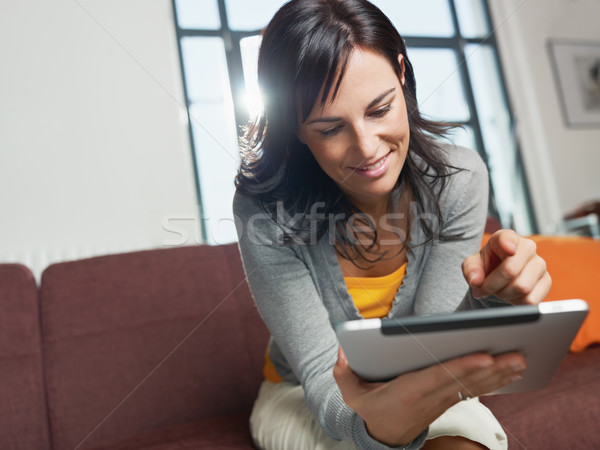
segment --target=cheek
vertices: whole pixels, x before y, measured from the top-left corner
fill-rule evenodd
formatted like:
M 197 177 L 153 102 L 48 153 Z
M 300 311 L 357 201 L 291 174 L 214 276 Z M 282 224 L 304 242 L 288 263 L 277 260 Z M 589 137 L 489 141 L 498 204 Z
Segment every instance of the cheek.
M 409 139 L 410 133 L 408 118 L 405 110 L 400 110 L 391 118 L 393 131 L 390 132 L 390 135 L 394 141 L 407 144 Z
M 408 115 L 407 106 L 403 97 L 400 97 L 396 103 L 396 107 L 392 109 L 392 113 L 393 119 L 396 123 L 399 129 L 403 130 L 408 129 Z
M 342 177 L 341 172 L 343 169 L 343 155 L 339 155 L 331 146 L 320 146 L 310 150 L 313 156 L 326 175 L 335 181 Z
M 310 142 L 309 148 L 314 157 L 324 170 L 336 165 L 340 165 L 343 159 L 343 153 L 340 149 L 340 145 L 336 145 L 332 142 L 325 143 L 321 142 Z

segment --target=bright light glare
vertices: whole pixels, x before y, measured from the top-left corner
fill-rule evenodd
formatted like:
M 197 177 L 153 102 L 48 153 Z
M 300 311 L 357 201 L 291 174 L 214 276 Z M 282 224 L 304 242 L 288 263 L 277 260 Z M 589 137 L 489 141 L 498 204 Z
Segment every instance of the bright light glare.
M 257 65 L 258 53 L 261 41 L 261 37 L 258 35 L 242 39 L 240 42 L 240 48 L 242 56 L 242 60 L 245 85 L 245 93 L 243 101 L 251 119 L 256 118 L 263 110 L 263 102 L 258 85 L 257 76 Z

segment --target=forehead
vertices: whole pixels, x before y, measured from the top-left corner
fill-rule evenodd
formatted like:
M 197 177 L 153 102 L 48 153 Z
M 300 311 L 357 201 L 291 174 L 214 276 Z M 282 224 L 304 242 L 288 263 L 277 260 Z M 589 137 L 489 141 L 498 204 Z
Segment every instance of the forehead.
M 346 108 L 352 105 L 367 105 L 384 91 L 401 85 L 394 68 L 385 56 L 372 50 L 356 48 L 349 54 L 348 61 L 336 92 L 334 88 L 339 79 L 339 72 L 324 104 L 320 101 L 323 97 L 324 86 L 320 91 L 316 101 L 306 120 L 331 112 Z

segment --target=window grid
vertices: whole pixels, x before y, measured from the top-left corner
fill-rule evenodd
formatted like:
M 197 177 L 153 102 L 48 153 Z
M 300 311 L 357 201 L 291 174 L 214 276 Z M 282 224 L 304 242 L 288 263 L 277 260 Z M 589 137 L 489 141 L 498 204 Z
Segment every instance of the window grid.
M 471 128 L 474 137 L 476 149 L 488 167 L 488 156 L 485 150 L 485 145 L 471 81 L 466 62 L 465 47 L 470 44 L 485 45 L 492 49 L 500 81 L 502 99 L 506 105 L 510 124 L 514 124 L 512 113 L 498 54 L 496 41 L 493 31 L 483 38 L 462 37 L 455 0 L 448 0 L 455 33 L 452 37 L 403 36 L 408 48 L 439 49 L 449 49 L 457 55 L 458 70 L 471 117 L 467 120 L 456 122 Z M 259 35 L 261 29 L 241 31 L 230 29 L 227 15 L 226 0 L 217 0 L 221 24 L 220 29 L 183 29 L 178 26 L 176 0 L 172 0 L 180 55 L 181 70 L 186 101 L 189 127 L 199 200 L 200 214 L 203 218 L 202 203 L 202 196 L 192 129 L 189 111 L 190 103 L 187 91 L 181 48 L 181 40 L 186 37 L 218 37 L 224 40 L 226 57 L 233 99 L 241 99 L 245 92 L 245 87 L 240 42 L 243 38 Z M 516 151 L 516 164 L 517 176 L 523 184 L 527 218 L 531 226 L 529 232 L 535 232 L 537 227 L 531 206 L 530 196 L 519 147 L 515 143 Z M 233 108 L 239 134 L 248 119 L 248 110 L 242 101 L 233 101 Z M 499 214 L 496 206 L 493 186 L 490 181 L 489 215 L 499 218 Z M 488 7 L 489 0 L 484 0 L 483 5 L 484 18 L 488 30 L 493 30 Z M 202 235 L 207 242 L 206 230 L 203 226 Z M 503 226 L 513 226 L 513 223 L 503 223 Z

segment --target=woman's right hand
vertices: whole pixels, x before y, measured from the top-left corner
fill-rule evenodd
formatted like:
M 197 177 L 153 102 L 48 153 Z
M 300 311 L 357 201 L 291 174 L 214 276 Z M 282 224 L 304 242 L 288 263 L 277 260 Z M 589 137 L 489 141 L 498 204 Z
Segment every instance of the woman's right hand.
M 494 391 L 520 378 L 520 374 L 527 367 L 524 359 L 519 353 L 510 353 L 494 357 L 481 353 L 469 355 L 416 371 L 403 374 L 388 382 L 373 383 L 362 380 L 351 371 L 341 346 L 333 373 L 344 400 L 365 422 L 369 434 L 378 441 L 391 447 L 402 446 L 412 441 L 438 417 L 449 408 L 460 401 L 459 392 L 468 397 L 473 397 Z

